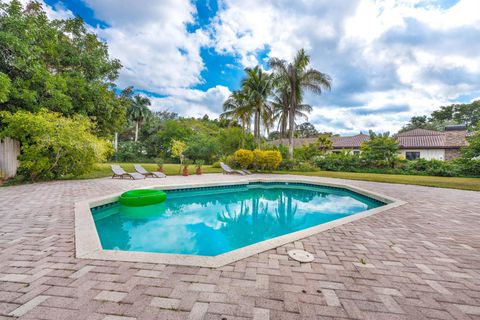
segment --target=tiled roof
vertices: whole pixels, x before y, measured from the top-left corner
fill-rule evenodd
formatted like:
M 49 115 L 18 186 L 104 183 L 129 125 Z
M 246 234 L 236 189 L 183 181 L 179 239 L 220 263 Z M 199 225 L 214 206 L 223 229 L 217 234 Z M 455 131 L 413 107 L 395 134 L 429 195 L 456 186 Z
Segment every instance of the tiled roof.
M 442 131 L 444 132 L 422 129 L 416 129 L 400 133 L 394 136 L 399 143 L 400 148 L 405 149 L 419 148 L 422 149 L 446 149 L 450 148 L 457 149 L 468 144 L 467 143 L 465 138 L 467 134 L 466 131 L 454 130 L 456 131 Z M 369 136 L 365 134 L 360 134 L 353 136 L 332 136 L 333 149 L 359 149 L 362 143 L 363 142 L 368 140 Z M 294 139 L 294 148 L 316 142 L 318 138 L 312 137 L 314 138 L 298 138 Z M 268 142 L 274 145 L 288 145 L 288 139 L 279 139 Z
M 464 136 L 466 136 L 466 131 L 461 130 L 443 131 L 444 132 L 422 129 L 416 129 L 400 133 L 396 137 L 399 143 L 400 147 L 404 149 L 409 148 L 459 148 L 468 144 Z
M 360 148 L 361 143 L 369 139 L 369 136 L 364 134 L 361 134 L 353 136 L 346 136 L 342 137 L 340 136 L 332 136 L 332 145 L 333 149 L 349 148 L 356 149 Z M 317 142 L 318 138 L 315 137 L 311 138 L 295 138 L 293 142 L 294 142 L 294 147 L 297 147 Z M 288 145 L 289 141 L 288 139 L 276 139 L 278 140 L 273 140 L 268 143 L 279 146 L 281 144 Z
M 440 148 L 445 146 L 445 135 L 441 134 L 436 135 L 410 136 L 398 136 L 397 139 L 399 143 L 400 147 L 407 148 Z
M 332 137 L 333 146 L 334 150 L 336 148 L 356 148 L 356 149 L 360 148 L 362 142 L 369 140 L 369 136 L 364 134 L 357 134 L 359 135 L 351 136 L 336 136 Z
M 422 129 L 415 129 L 411 130 L 399 133 L 396 135 L 397 137 L 412 136 L 433 136 L 438 135 L 443 133 L 441 132 L 432 130 Z

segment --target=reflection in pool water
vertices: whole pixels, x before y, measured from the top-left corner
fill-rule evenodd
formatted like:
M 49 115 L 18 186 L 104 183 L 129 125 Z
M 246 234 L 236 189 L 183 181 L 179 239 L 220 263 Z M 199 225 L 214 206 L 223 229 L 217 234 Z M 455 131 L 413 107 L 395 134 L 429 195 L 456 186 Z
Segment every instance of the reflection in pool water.
M 167 191 L 168 197 L 164 203 L 146 207 L 128 208 L 117 204 L 107 207 L 92 210 L 98 234 L 103 248 L 118 250 L 201 255 L 214 256 L 258 242 L 328 222 L 383 205 L 377 201 L 347 190 L 300 184 L 286 184 L 282 183 L 268 184 L 257 183 L 225 188 L 215 188 L 188 190 Z

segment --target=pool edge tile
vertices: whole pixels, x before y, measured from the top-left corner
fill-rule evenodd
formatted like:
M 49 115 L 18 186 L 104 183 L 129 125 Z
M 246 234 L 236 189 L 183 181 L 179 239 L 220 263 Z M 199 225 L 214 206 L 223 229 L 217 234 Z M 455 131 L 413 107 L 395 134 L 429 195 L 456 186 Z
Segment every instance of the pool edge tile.
M 385 203 L 385 205 L 305 229 L 277 237 L 234 250 L 215 256 L 202 256 L 129 251 L 113 250 L 106 250 L 101 247 L 100 241 L 90 209 L 94 207 L 99 206 L 118 200 L 120 193 L 78 202 L 75 205 L 75 256 L 79 258 L 99 260 L 120 261 L 139 262 L 217 268 L 265 251 L 281 246 L 360 219 L 406 204 L 407 202 L 380 194 L 361 188 L 342 183 L 324 182 L 321 178 L 313 177 L 287 176 L 289 177 L 243 177 L 239 179 L 230 181 L 187 184 L 176 184 L 151 186 L 150 188 L 160 188 L 164 190 L 193 188 L 237 184 L 245 184 L 257 182 L 294 182 L 343 188 Z

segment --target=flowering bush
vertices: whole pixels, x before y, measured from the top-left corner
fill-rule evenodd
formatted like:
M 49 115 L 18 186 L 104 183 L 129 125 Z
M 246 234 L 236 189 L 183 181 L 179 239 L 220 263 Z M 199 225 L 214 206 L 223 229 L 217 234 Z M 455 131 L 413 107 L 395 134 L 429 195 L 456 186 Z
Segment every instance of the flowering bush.
M 253 163 L 254 159 L 254 153 L 250 150 L 244 149 L 240 149 L 235 152 L 233 156 L 234 160 L 242 169 L 246 169 L 247 168 Z

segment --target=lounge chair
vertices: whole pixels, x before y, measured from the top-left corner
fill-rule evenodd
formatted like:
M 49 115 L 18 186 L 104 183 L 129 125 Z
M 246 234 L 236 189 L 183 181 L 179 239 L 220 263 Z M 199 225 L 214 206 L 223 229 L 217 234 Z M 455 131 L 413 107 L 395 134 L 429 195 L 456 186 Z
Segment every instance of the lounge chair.
M 246 173 L 240 170 L 235 170 L 230 167 L 224 163 L 222 162 L 220 162 L 220 165 L 222 169 L 224 174 L 235 174 L 246 175 Z
M 166 176 L 164 173 L 160 172 L 152 172 L 148 171 L 138 164 L 136 164 L 134 165 L 136 172 L 146 177 L 162 178 L 166 178 Z
M 113 173 L 112 178 L 120 178 L 122 179 L 127 178 L 136 180 L 141 179 L 145 179 L 145 176 L 141 174 L 134 172 L 136 173 L 128 173 L 122 168 L 118 165 L 111 165 L 111 168 Z

